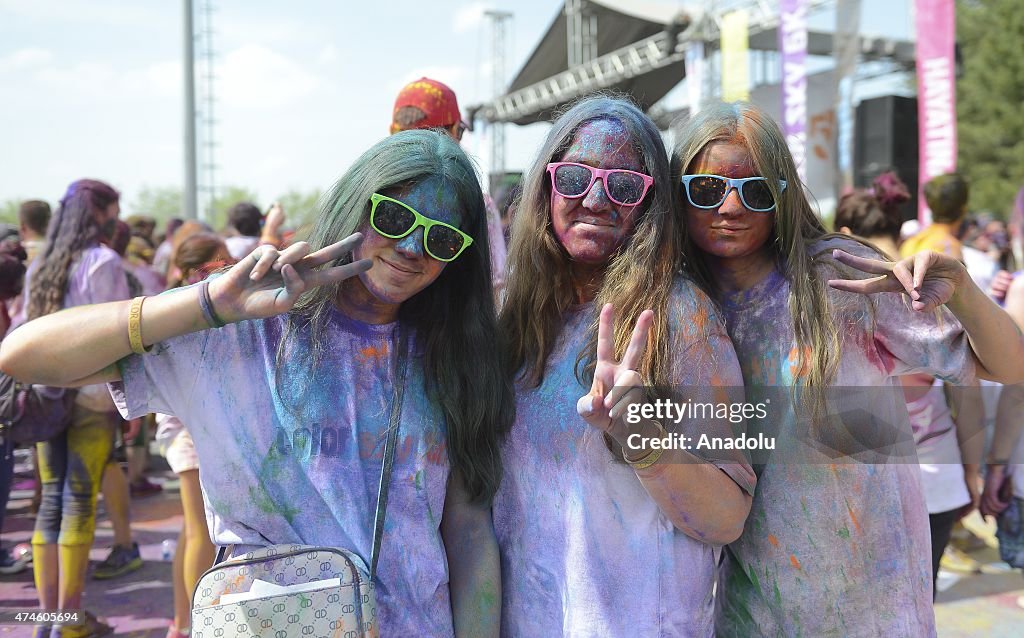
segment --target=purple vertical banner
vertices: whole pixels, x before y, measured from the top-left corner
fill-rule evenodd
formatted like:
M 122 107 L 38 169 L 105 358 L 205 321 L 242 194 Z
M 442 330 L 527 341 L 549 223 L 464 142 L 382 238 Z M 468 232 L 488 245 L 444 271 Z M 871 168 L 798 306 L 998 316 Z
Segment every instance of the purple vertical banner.
M 806 61 L 807 51 L 807 0 L 780 0 L 781 22 L 779 32 L 779 49 L 782 55 L 782 100 L 783 128 L 789 148 L 796 163 L 801 181 L 806 181 L 807 82 Z
M 920 188 L 936 176 L 957 170 L 957 137 L 955 103 L 955 0 L 916 0 L 917 62 L 919 139 L 919 178 Z M 918 217 L 922 225 L 931 223 L 931 213 L 920 191 Z

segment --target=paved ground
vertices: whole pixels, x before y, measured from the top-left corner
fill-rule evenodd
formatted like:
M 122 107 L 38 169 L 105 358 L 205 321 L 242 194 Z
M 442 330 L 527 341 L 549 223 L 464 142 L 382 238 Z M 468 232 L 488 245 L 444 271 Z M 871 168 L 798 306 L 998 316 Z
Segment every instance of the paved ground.
M 163 638 L 172 613 L 170 562 L 161 560 L 161 542 L 169 538 L 176 538 L 181 525 L 181 512 L 176 483 L 171 473 L 158 471 L 149 476 L 166 487 L 162 494 L 133 501 L 133 531 L 146 563 L 142 570 L 113 581 L 87 581 L 85 606 L 116 627 L 115 636 L 142 638 Z M 1018 638 L 1024 634 L 1024 609 L 1017 606 L 1016 599 L 1024 594 L 1024 578 L 1019 570 L 1010 571 L 992 548 L 984 548 L 971 554 L 985 566 L 986 573 L 970 575 L 941 572 L 936 612 L 940 638 L 954 638 L 983 636 L 987 638 Z M 28 511 L 30 492 L 14 491 L 4 526 L 3 546 L 9 548 L 30 538 L 32 521 Z M 36 598 L 30 570 L 17 575 L 0 577 L 0 608 L 35 606 Z M 112 532 L 101 505 L 96 544 L 91 554 L 93 561 L 102 560 L 110 549 Z M 26 627 L 0 626 L 0 636 L 30 636 L 30 630 Z M 976 516 L 967 524 L 982 535 L 990 535 L 991 531 Z

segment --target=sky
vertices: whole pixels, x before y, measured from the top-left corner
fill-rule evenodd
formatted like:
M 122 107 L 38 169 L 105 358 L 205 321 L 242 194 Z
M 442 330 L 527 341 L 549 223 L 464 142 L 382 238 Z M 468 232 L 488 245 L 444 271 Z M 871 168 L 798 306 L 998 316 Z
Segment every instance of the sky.
M 388 0 L 379 2 L 312 0 L 288 3 L 265 0 L 216 0 L 213 17 L 216 57 L 217 185 L 246 187 L 259 194 L 262 206 L 287 190 L 326 190 L 363 151 L 387 134 L 394 97 L 405 83 L 425 75 L 445 82 L 457 92 L 462 111 L 491 97 L 490 32 L 482 13 L 488 8 L 514 11 L 505 77 L 512 79 L 563 6 L 560 0 L 503 0 L 499 2 Z M 173 0 L 0 0 L 0 191 L 0 200 L 35 198 L 56 202 L 70 182 L 81 177 L 103 178 L 123 193 L 123 210 L 133 214 L 132 201 L 143 187 L 181 186 L 183 179 L 182 2 Z M 910 21 L 906 0 L 864 0 L 863 34 L 908 36 Z M 506 129 L 507 168 L 519 170 L 531 162 L 547 128 L 546 123 Z M 468 132 L 462 145 L 487 169 L 488 148 L 485 134 Z M 675 90 L 666 98 L 669 107 L 684 104 L 685 91 Z M 826 23 L 833 19 L 827 10 L 816 19 Z M 682 2 L 652 1 L 682 7 Z

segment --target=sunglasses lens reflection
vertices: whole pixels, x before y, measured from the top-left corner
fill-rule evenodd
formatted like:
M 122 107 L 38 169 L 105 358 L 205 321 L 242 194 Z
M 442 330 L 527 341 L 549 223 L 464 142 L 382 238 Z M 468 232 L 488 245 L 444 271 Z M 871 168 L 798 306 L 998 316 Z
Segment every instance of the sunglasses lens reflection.
M 616 171 L 609 174 L 607 178 L 607 187 L 609 196 L 615 201 L 621 204 L 632 205 L 639 203 L 644 193 L 644 181 L 641 176 L 631 173 L 623 171 Z
M 752 210 L 758 210 L 762 211 L 772 209 L 775 204 L 773 196 L 765 180 L 757 180 L 744 183 L 742 193 L 746 206 Z
M 724 199 L 726 188 L 727 186 L 725 180 L 717 177 L 709 176 L 699 176 L 689 180 L 688 194 L 691 201 L 695 206 L 712 207 L 719 205 Z
M 567 197 L 576 197 L 584 194 L 589 186 L 591 181 L 591 171 L 584 166 L 564 165 L 556 168 L 554 178 L 555 189 L 560 194 Z
M 380 200 L 375 209 L 373 221 L 377 229 L 381 232 L 388 235 L 401 235 L 410 229 L 415 222 L 415 216 L 406 208 L 394 202 L 386 200 Z
M 449 228 L 441 226 L 432 226 L 428 233 L 426 239 L 428 253 L 442 261 L 447 261 L 453 259 L 461 250 L 465 241 L 462 235 Z

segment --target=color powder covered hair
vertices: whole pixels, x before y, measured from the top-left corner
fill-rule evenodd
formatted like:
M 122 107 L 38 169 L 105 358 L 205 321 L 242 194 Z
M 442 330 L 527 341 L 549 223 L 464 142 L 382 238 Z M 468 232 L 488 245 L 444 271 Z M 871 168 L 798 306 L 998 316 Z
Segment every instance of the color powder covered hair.
M 834 222 L 835 230 L 846 226 L 853 234 L 866 238 L 884 236 L 898 242 L 902 220 L 900 206 L 912 198 L 905 184 L 893 172 L 887 172 L 880 175 L 874 180 L 872 190 L 859 190 L 842 196 L 837 209 Z
M 569 255 L 554 234 L 551 225 L 551 189 L 546 164 L 561 160 L 584 124 L 600 120 L 616 121 L 624 128 L 642 161 L 642 171 L 655 180 L 639 211 L 634 232 L 607 265 L 602 286 L 595 299 L 596 310 L 609 302 L 616 304 L 615 352 L 620 357 L 624 352 L 637 319 L 643 310 L 651 307 L 657 316 L 665 317 L 673 278 L 680 268 L 678 228 L 672 212 L 667 156 L 659 130 L 639 108 L 625 98 L 595 96 L 578 101 L 555 121 L 522 184 L 523 189 L 511 227 L 508 267 L 511 274 L 500 319 L 506 362 L 512 374 L 521 373 L 524 382 L 535 387 L 543 380 L 545 365 L 560 332 L 563 312 L 578 301 L 571 274 L 572 267 Z M 651 330 L 649 345 L 640 367 L 641 373 L 659 387 L 669 385 L 669 335 L 664 322 L 656 321 Z M 592 367 L 592 353 L 596 351 L 597 310 L 590 328 L 588 341 L 579 360 Z
M 119 201 L 119 193 L 106 183 L 91 179 L 83 179 L 72 183 L 61 200 L 48 229 L 46 246 L 38 269 L 34 271 L 28 303 L 28 318 L 33 319 L 62 309 L 71 263 L 85 249 L 98 243 L 102 232 L 94 215 Z
M 428 392 L 446 417 L 447 445 L 452 466 L 461 473 L 471 496 L 487 500 L 493 496 L 501 476 L 498 436 L 509 429 L 514 412 L 511 385 L 501 369 L 491 282 L 484 201 L 474 166 L 456 142 L 446 135 L 432 130 L 403 131 L 383 139 L 361 156 L 321 201 L 321 210 L 308 240 L 314 251 L 343 239 L 368 223 L 372 193 L 410 187 L 428 178 L 440 178 L 446 188 L 455 193 L 462 213 L 460 228 L 474 239 L 474 243 L 456 260 L 446 265 L 437 281 L 400 305 L 399 320 L 414 329 L 423 353 L 423 370 Z M 291 314 L 277 359 L 279 368 L 287 356 L 288 341 L 302 330 L 311 333 L 313 357 L 310 368 L 314 370 L 329 345 L 323 339 L 326 323 L 339 291 L 338 285 L 318 287 L 302 296 Z
M 807 371 L 802 381 L 806 387 L 817 391 L 803 394 L 816 412 L 823 408 L 821 391 L 834 380 L 840 357 L 840 336 L 828 295 L 826 279 L 816 271 L 818 266 L 837 267 L 829 252 L 812 256 L 808 251 L 812 242 L 829 237 L 844 237 L 827 232 L 808 201 L 784 136 L 776 122 L 757 106 L 748 103 L 720 104 L 710 106 L 685 122 L 676 133 L 672 162 L 673 184 L 679 184 L 682 175 L 688 172 L 699 153 L 712 142 L 740 143 L 749 151 L 756 175 L 765 176 L 777 203 L 773 233 L 767 243 L 790 286 L 789 307 L 799 354 L 798 369 Z M 713 288 L 708 264 L 701 250 L 688 238 L 684 238 L 684 255 L 699 279 Z M 677 210 L 685 211 L 685 196 L 680 187 L 676 187 Z M 789 184 L 783 192 L 779 192 L 780 178 Z

